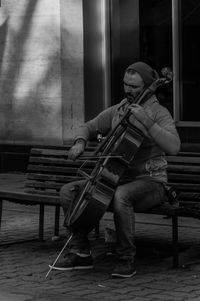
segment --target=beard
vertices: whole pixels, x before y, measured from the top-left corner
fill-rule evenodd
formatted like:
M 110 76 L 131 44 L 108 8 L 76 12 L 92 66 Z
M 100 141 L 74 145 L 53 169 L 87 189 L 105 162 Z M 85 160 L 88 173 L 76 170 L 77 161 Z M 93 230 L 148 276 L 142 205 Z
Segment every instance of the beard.
M 131 93 L 126 93 L 126 97 L 128 102 L 131 103 L 135 103 L 136 99 L 137 96 L 135 95 L 129 94 Z

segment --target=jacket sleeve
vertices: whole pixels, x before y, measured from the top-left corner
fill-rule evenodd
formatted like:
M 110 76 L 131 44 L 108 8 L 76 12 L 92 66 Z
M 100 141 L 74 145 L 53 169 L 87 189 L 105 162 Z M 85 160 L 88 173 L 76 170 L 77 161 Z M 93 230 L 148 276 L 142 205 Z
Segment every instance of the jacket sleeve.
M 179 152 L 181 143 L 180 140 L 179 135 L 176 129 L 174 120 L 173 119 L 171 115 L 167 109 L 161 106 L 160 105 L 160 109 L 156 112 L 154 123 L 149 130 L 149 133 L 154 140 L 161 149 L 167 154 L 171 155 L 175 155 Z
M 101 133 L 102 135 L 106 135 L 109 131 L 111 129 L 112 123 L 112 118 L 114 113 L 115 107 L 116 106 L 113 106 L 103 111 L 93 119 L 81 125 L 77 128 L 75 130 L 75 141 L 78 139 L 83 139 L 86 141 L 96 138 L 98 133 Z

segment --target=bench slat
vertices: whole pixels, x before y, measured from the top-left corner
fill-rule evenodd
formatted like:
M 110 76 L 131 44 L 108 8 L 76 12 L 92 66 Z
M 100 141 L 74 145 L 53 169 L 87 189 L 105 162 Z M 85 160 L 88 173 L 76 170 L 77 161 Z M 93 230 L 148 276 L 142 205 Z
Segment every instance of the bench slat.
M 24 190 L 27 193 L 35 194 L 36 195 L 40 194 L 41 195 L 48 195 L 55 196 L 59 196 L 59 192 L 55 190 L 50 190 L 52 189 L 46 190 L 39 189 L 29 188 L 25 187 Z
M 59 158 L 45 157 L 41 156 L 43 157 L 30 157 L 29 162 L 29 163 L 34 164 L 32 163 L 41 164 L 54 165 L 71 166 L 76 167 L 76 168 L 82 165 L 82 164 L 86 164 L 87 167 L 91 167 L 92 169 L 95 165 L 95 162 L 91 160 L 86 161 L 84 160 L 78 160 L 74 162 L 70 160 L 65 160 L 67 159 Z
M 173 185 L 174 186 L 179 190 L 182 191 L 195 191 L 200 192 L 200 186 L 199 184 L 187 183 L 180 183 L 174 182 Z
M 200 183 L 200 175 L 199 177 L 193 174 L 186 174 L 176 173 L 172 173 L 168 172 L 168 178 L 170 183 L 178 182 L 185 183 Z
M 167 156 L 166 158 L 169 164 L 172 163 L 176 163 L 185 164 L 183 163 L 190 164 L 200 164 L 200 157 L 188 156 L 178 155 L 180 156 Z
M 177 172 L 177 171 L 181 173 L 185 173 L 186 172 L 191 173 L 195 173 L 193 174 L 198 173 L 200 176 L 200 166 L 194 165 L 184 165 L 178 164 L 180 165 L 174 164 L 173 165 L 169 165 L 167 169 L 169 172 L 174 171 L 172 172 Z
M 41 188 L 46 189 L 44 188 L 50 189 L 48 188 L 59 189 L 65 184 L 71 182 L 70 180 L 70 178 L 68 182 L 63 182 L 63 183 L 61 182 L 57 183 L 59 182 L 47 181 L 43 182 L 35 181 L 26 181 L 25 186 L 26 187 Z
M 63 149 L 48 149 L 32 148 L 30 153 L 31 155 L 40 156 L 52 156 L 59 157 L 61 156 L 66 157 L 68 151 L 70 147 L 69 146 Z M 94 152 L 95 148 L 93 147 L 88 147 L 85 149 L 84 156 L 89 155 L 90 155 Z
M 27 173 L 26 177 L 27 181 L 32 180 L 45 181 L 50 181 L 63 182 L 67 182 L 71 179 L 72 181 L 76 180 L 80 180 L 84 177 L 80 176 L 66 175 L 56 175 L 50 174 L 32 173 Z
M 57 174 L 73 175 L 77 175 L 78 173 L 78 169 L 74 167 L 69 168 L 67 167 L 48 166 L 42 165 L 34 165 L 30 164 L 28 167 L 28 171 L 32 171 L 43 173 L 50 173 Z M 86 168 L 86 169 L 83 170 L 90 175 L 91 170 Z
M 200 193 L 196 192 L 182 192 L 181 190 L 180 195 L 180 200 L 182 200 L 182 201 L 186 199 L 190 199 L 194 201 L 195 198 L 195 201 L 200 201 Z

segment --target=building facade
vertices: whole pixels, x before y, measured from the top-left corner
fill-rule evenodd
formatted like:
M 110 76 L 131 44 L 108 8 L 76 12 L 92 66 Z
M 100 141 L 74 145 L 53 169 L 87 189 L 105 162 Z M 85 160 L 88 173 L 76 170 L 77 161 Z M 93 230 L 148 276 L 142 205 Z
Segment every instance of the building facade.
M 166 66 L 170 67 L 174 73 L 173 83 L 157 90 L 159 101 L 169 109 L 174 118 L 183 142 L 199 143 L 200 137 L 199 130 L 200 124 L 197 106 L 200 82 L 198 73 L 200 64 L 200 43 L 198 38 L 200 18 L 200 8 L 199 1 L 177 0 L 47 0 L 2 0 L 0 10 L 0 39 L 1 43 L 0 56 L 0 139 L 2 144 L 16 145 L 49 144 L 65 144 L 68 140 L 73 138 L 74 128 L 84 121 L 93 117 L 103 109 L 120 101 L 123 97 L 123 76 L 125 68 L 134 61 L 143 60 L 159 71 Z

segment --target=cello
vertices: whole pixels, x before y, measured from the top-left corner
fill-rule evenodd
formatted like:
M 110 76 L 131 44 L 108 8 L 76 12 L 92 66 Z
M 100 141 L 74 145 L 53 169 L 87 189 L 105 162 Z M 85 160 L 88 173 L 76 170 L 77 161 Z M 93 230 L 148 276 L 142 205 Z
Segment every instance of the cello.
M 86 178 L 86 184 L 74 201 L 75 204 L 71 211 L 65 219 L 65 224 L 72 233 L 66 243 L 47 273 L 46 279 L 53 268 L 58 259 L 78 229 L 80 229 L 86 233 L 89 233 L 95 226 L 106 212 L 113 198 L 115 191 L 124 172 L 134 159 L 135 155 L 140 147 L 144 139 L 144 133 L 131 122 L 131 103 L 128 108 L 117 125 L 110 132 L 94 153 L 95 157 L 99 158 L 91 174 L 89 175 L 80 170 L 81 175 Z M 167 68 L 163 68 L 161 71 L 163 77 L 157 79 L 151 84 L 143 89 L 137 97 L 135 103 L 142 106 L 148 98 L 155 93 L 158 87 L 165 85 L 171 82 L 173 77 L 172 71 Z

